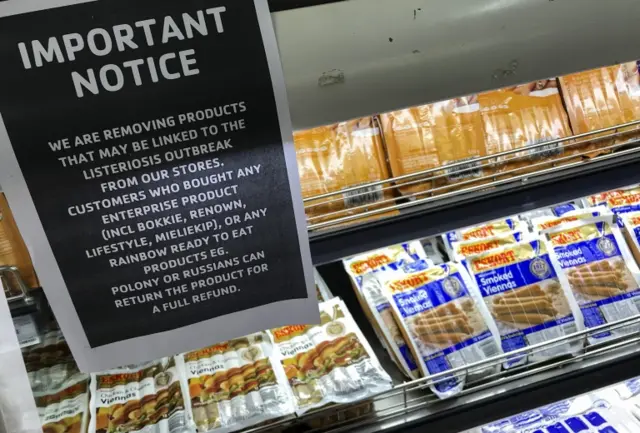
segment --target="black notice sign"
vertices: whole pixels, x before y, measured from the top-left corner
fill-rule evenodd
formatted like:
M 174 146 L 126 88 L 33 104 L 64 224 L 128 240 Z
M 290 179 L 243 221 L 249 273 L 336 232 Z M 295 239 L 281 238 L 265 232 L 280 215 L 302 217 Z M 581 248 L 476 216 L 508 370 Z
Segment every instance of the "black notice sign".
M 35 217 L 30 212 L 33 204 L 49 245 L 34 250 L 34 263 L 65 333 L 87 336 L 71 343 L 75 353 L 87 349 L 85 368 L 136 361 L 207 344 L 279 324 L 299 323 L 301 313 L 311 322 L 318 318 L 301 306 L 311 305 L 309 254 L 290 131 L 278 58 L 266 2 L 259 0 L 144 1 L 98 1 L 0 18 L 0 112 L 7 137 L 1 151 L 0 179 L 30 244 L 41 244 Z M 145 343 L 139 338 L 199 323 L 211 325 L 194 333 L 199 341 L 184 342 L 185 332 L 176 338 L 178 345 L 165 344 L 160 353 L 139 350 Z M 113 361 L 92 362 L 91 349 L 135 338 L 136 355 L 114 357 Z M 78 320 L 83 332 L 78 334 L 73 320 Z M 10 175 L 18 167 L 23 177 Z M 226 322 L 209 321 L 226 315 Z

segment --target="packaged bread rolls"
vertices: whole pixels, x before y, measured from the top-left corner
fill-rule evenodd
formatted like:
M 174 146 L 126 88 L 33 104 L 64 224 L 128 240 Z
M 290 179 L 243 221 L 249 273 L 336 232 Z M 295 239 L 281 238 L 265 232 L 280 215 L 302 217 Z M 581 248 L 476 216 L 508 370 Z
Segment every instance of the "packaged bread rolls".
M 579 134 L 619 125 L 625 123 L 625 118 L 623 110 L 615 80 L 616 67 L 605 67 L 566 75 L 559 78 L 571 126 L 574 133 Z M 613 140 L 607 139 L 589 145 L 580 147 L 580 151 L 588 151 L 590 156 L 595 156 L 600 153 L 599 148 L 613 144 Z
M 380 129 L 376 119 L 368 117 L 294 133 L 294 139 L 303 198 L 307 198 L 389 178 Z M 390 189 L 384 191 L 381 186 L 360 189 L 347 193 L 333 196 L 305 204 L 307 216 L 311 218 L 359 206 L 372 205 L 381 200 L 393 197 Z M 331 219 L 360 212 L 366 209 L 362 208 L 356 211 L 333 215 Z M 323 218 L 316 218 L 309 222 L 320 222 Z
M 383 284 L 403 333 L 407 339 L 423 374 L 427 376 L 444 372 L 500 354 L 499 344 L 495 333 L 489 327 L 490 317 L 483 304 L 475 304 L 470 295 L 469 288 L 473 283 L 462 265 L 451 262 L 415 272 L 390 274 Z M 431 388 L 438 397 L 447 398 L 456 395 L 463 389 L 467 376 L 467 371 L 454 374 L 437 379 Z M 499 370 L 499 366 L 490 366 L 477 370 L 471 370 L 468 374 L 476 379 L 495 373 Z
M 467 266 L 477 286 L 475 298 L 485 303 L 496 323 L 503 350 L 506 353 L 575 333 L 579 328 L 579 322 L 575 318 L 579 311 L 568 289 L 568 284 L 555 258 L 550 255 L 544 242 L 534 239 L 510 245 L 467 258 Z M 508 368 L 530 362 L 539 361 L 577 351 L 582 348 L 582 341 L 571 341 L 536 351 L 528 356 L 520 354 L 508 358 L 503 367 Z
M 0 266 L 13 266 L 17 267 L 22 279 L 28 287 L 33 288 L 38 287 L 39 283 L 35 273 L 29 252 L 19 231 L 4 194 L 0 192 Z
M 556 78 L 551 78 L 479 94 L 478 98 L 482 113 L 487 145 L 498 152 L 503 152 L 518 149 L 524 150 L 501 158 L 497 161 L 504 163 L 497 166 L 500 172 L 529 166 L 534 163 L 566 156 L 576 153 L 572 148 L 565 149 L 562 142 L 530 149 L 530 146 L 570 136 L 573 135 L 560 96 Z M 520 158 L 508 163 L 504 162 L 515 157 Z
M 640 314 L 640 273 L 612 215 L 604 215 L 543 231 L 546 236 L 548 247 L 552 249 L 557 257 L 582 314 L 586 329 L 634 316 Z M 588 335 L 591 344 L 603 341 L 610 337 L 638 331 L 638 325 Z
M 298 414 L 304 413 L 314 408 L 333 403 L 353 403 L 390 389 L 392 385 L 391 379 L 380 365 L 374 353 L 344 304 L 340 299 L 335 298 L 320 305 L 321 325 L 295 325 L 278 328 L 269 331 L 279 351 L 280 358 L 294 395 Z
M 409 265 L 426 257 L 420 242 L 412 242 L 384 248 L 355 256 L 344 260 L 343 264 L 352 282 L 353 288 L 362 307 L 388 352 L 404 374 L 413 379 L 419 377 L 418 366 L 391 310 L 391 306 L 383 290 L 377 274 L 392 271 L 402 271 Z M 426 259 L 423 263 L 428 266 L 431 262 Z
M 631 61 L 613 67 L 614 78 L 625 122 L 631 122 L 640 119 L 640 75 L 638 65 L 640 61 Z
M 385 144 L 393 177 L 401 176 L 438 167 L 440 163 L 432 126 L 429 117 L 423 118 L 424 109 L 412 108 L 381 114 L 380 118 L 385 140 Z M 442 182 L 427 181 L 408 186 L 400 186 L 399 191 L 403 194 L 408 194 L 428 190 Z M 419 178 L 409 180 L 411 181 L 419 179 Z

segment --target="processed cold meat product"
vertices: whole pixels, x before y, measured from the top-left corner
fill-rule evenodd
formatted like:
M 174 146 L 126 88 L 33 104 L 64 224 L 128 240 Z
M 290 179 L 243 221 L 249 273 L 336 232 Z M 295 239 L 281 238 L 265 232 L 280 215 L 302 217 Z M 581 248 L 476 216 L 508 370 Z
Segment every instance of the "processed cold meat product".
M 395 362 L 408 377 L 414 379 L 419 376 L 418 368 L 407 342 L 402 334 L 394 316 L 391 310 L 391 306 L 376 275 L 389 271 L 403 270 L 406 266 L 421 259 L 427 259 L 420 242 L 412 242 L 384 248 L 366 253 L 344 260 L 344 266 L 351 279 L 354 290 L 364 311 Z M 431 263 L 426 261 L 425 266 Z
M 178 370 L 174 358 L 164 358 L 164 359 L 130 367 L 115 369 L 91 375 L 91 415 L 90 432 L 103 433 L 119 433 L 136 432 L 144 429 L 145 433 L 173 433 L 182 432 L 189 427 Z
M 578 330 L 575 317 L 577 309 L 572 298 L 567 296 L 566 291 L 567 283 L 556 260 L 548 252 L 544 242 L 534 239 L 504 247 L 467 258 L 467 266 L 477 285 L 476 299 L 485 303 L 496 323 L 501 340 L 502 349 L 506 353 L 535 344 L 572 334 Z M 570 342 L 544 349 L 529 356 L 529 362 L 542 360 L 572 352 L 581 348 L 582 342 Z M 517 355 L 506 359 L 505 368 L 527 363 L 527 356 Z
M 479 254 L 488 251 L 504 246 L 521 242 L 527 234 L 519 231 L 514 231 L 481 239 L 475 239 L 459 242 L 456 241 L 452 243 L 453 255 L 453 260 L 462 263 L 466 257 Z
M 451 262 L 435 266 L 416 272 L 390 274 L 383 284 L 396 316 L 418 362 L 423 375 L 427 376 L 437 374 L 500 354 L 498 341 L 488 326 L 489 316 L 483 304 L 476 305 L 469 294 L 469 287 L 473 283 L 462 265 Z M 430 387 L 441 399 L 456 395 L 463 389 L 467 373 L 465 372 L 441 378 Z M 498 368 L 492 366 L 468 372 L 476 379 L 497 372 Z
M 479 240 L 501 235 L 516 231 L 524 232 L 527 228 L 521 226 L 522 222 L 518 217 L 510 217 L 496 220 L 474 226 L 470 226 L 443 234 L 442 236 L 445 247 L 450 258 L 454 259 L 453 242 L 464 242 L 474 240 Z
M 640 211 L 640 192 L 637 192 L 628 192 L 622 195 L 615 197 L 609 197 L 606 203 L 608 208 L 616 215 L 621 215 L 626 213 Z M 618 220 L 619 224 L 622 228 L 622 220 Z
M 564 149 L 562 142 L 530 149 L 530 146 L 566 137 L 572 135 L 567 116 L 559 94 L 557 80 L 553 78 L 479 94 L 478 99 L 481 109 L 488 147 L 500 152 L 523 149 L 523 151 L 500 158 L 498 161 L 503 163 L 498 166 L 498 170 L 502 172 L 524 167 L 543 161 L 548 161 L 576 153 L 572 148 Z M 508 159 L 520 158 L 505 164 Z
M 553 249 L 568 280 L 570 287 L 581 310 L 585 328 L 590 328 L 634 316 L 640 314 L 640 273 L 623 238 L 611 215 L 593 218 L 546 231 L 548 247 Z M 636 331 L 638 326 L 588 335 L 591 343 L 601 342 L 610 337 Z
M 16 266 L 18 269 L 22 278 L 27 286 L 31 288 L 38 287 L 39 283 L 28 251 L 24 241 L 19 231 L 4 194 L 0 193 L 0 266 Z
M 534 218 L 532 220 L 532 228 L 534 233 L 538 234 L 542 231 L 569 224 L 573 222 L 592 218 L 597 216 L 609 214 L 611 213 L 609 209 L 603 206 L 598 206 L 596 207 L 584 208 L 569 212 L 560 217 L 553 216 L 551 217 L 546 216 Z
M 624 226 L 623 233 L 634 257 L 637 265 L 640 265 L 640 212 L 632 212 L 621 215 Z
M 189 406 L 195 424 L 199 432 L 237 430 L 295 412 L 293 398 L 273 344 L 266 333 L 258 333 L 250 336 L 226 342 L 182 355 L 189 392 Z
M 279 351 L 284 370 L 294 395 L 298 414 L 331 403 L 351 403 L 367 398 L 391 388 L 391 379 L 380 365 L 371 348 L 341 299 L 335 298 L 320 305 L 321 325 L 295 325 L 269 330 Z
M 375 118 L 368 117 L 294 133 L 294 139 L 303 198 L 307 198 L 367 183 L 388 179 L 389 175 L 384 152 L 381 133 Z M 383 186 L 365 188 L 305 204 L 308 218 L 315 218 L 309 222 L 315 223 L 323 220 L 322 215 L 360 206 L 373 205 L 378 201 L 394 197 L 390 189 L 383 191 Z M 332 215 L 331 218 L 362 212 L 364 208 L 357 211 Z
M 86 433 L 89 420 L 89 381 L 87 376 L 83 374 L 78 374 L 69 379 L 59 386 L 42 391 L 33 392 L 42 425 L 42 429 L 43 433 Z

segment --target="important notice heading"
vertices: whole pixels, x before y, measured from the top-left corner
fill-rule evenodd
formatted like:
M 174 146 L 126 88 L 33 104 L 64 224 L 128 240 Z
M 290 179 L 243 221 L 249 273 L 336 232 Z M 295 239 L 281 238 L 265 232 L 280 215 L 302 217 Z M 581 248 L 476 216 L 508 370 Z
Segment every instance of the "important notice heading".
M 85 53 L 100 57 L 107 56 L 116 50 L 122 52 L 178 41 L 188 40 L 200 36 L 207 36 L 211 32 L 224 33 L 223 17 L 226 7 L 217 7 L 197 11 L 195 14 L 183 13 L 177 19 L 166 15 L 162 20 L 148 19 L 137 21 L 132 24 L 117 24 L 108 29 L 95 27 L 85 34 L 73 33 L 64 34 L 60 37 L 52 36 L 45 42 L 33 40 L 28 43 L 22 42 L 17 44 L 24 69 L 41 68 L 47 63 L 62 63 L 75 61 L 78 55 Z M 91 68 L 84 71 L 72 71 L 71 77 L 77 97 L 81 98 L 89 94 L 98 95 L 101 91 L 116 92 L 122 89 L 128 81 L 138 86 L 163 80 L 172 80 L 199 74 L 195 49 L 188 49 L 177 52 L 168 52 L 158 57 L 137 58 L 119 64 L 106 64 L 98 69 Z

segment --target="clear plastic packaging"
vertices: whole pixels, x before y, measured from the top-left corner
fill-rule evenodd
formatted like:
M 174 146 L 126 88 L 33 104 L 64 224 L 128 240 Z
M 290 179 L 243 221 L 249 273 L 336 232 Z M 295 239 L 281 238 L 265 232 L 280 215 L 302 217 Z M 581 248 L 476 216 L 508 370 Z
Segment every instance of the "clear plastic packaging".
M 392 385 L 391 379 L 380 365 L 374 353 L 344 304 L 338 297 L 320 304 L 321 325 L 295 325 L 279 328 L 269 331 L 279 351 L 284 369 L 294 395 L 298 414 L 305 413 L 311 409 L 333 403 L 353 403 L 390 389 Z
M 388 299 L 383 292 L 377 274 L 389 271 L 401 270 L 412 263 L 422 259 L 426 266 L 433 265 L 425 253 L 419 241 L 397 245 L 366 253 L 344 260 L 345 269 L 350 277 L 355 291 L 361 305 L 385 347 L 404 374 L 413 379 L 419 376 L 418 368 L 407 342 L 402 334 L 391 310 L 391 306 Z
M 42 424 L 43 432 L 52 433 L 81 433 L 86 432 L 89 421 L 89 379 L 87 375 L 83 374 L 77 374 L 60 384 L 45 391 L 34 392 L 34 396 Z
M 488 237 L 483 239 L 475 239 L 460 242 L 456 241 L 452 243 L 453 256 L 453 260 L 462 263 L 466 257 L 479 254 L 488 251 L 508 245 L 514 244 L 525 240 L 528 236 L 528 232 L 512 231 L 500 235 Z
M 602 215 L 608 215 L 612 213 L 606 206 L 596 206 L 594 207 L 590 207 L 578 209 L 570 211 L 559 217 L 555 216 L 550 216 L 534 218 L 531 223 L 533 232 L 537 235 L 542 231 L 569 224 L 573 222 L 583 220 Z
M 279 354 L 267 333 L 262 332 L 245 337 L 184 354 L 178 357 L 184 364 L 185 373 L 183 376 L 189 391 L 188 407 L 192 418 L 199 432 L 218 431 L 234 431 L 294 413 L 294 402 L 280 361 Z
M 575 333 L 580 327 L 580 321 L 575 319 L 579 312 L 560 266 L 542 241 L 535 238 L 531 240 L 503 247 L 467 258 L 467 266 L 477 285 L 473 291 L 475 299 L 486 304 L 497 327 L 501 340 L 502 349 L 506 353 L 532 345 Z M 564 343 L 535 352 L 528 357 L 524 355 L 516 355 L 508 358 L 503 367 L 508 368 L 577 351 L 582 348 L 582 341 Z
M 469 287 L 474 284 L 462 265 L 451 262 L 445 264 L 433 266 L 417 272 L 389 274 L 383 283 L 384 289 L 391 303 L 395 315 L 418 363 L 423 374 L 427 376 L 440 373 L 501 354 L 495 328 L 491 329 L 488 324 L 491 320 L 488 312 L 483 304 L 475 304 L 469 293 Z M 463 389 L 467 376 L 463 373 L 445 377 L 430 387 L 439 398 L 448 398 L 456 395 Z M 489 366 L 481 370 L 470 373 L 475 380 L 497 372 L 499 367 Z
M 509 217 L 488 222 L 474 226 L 470 226 L 453 231 L 448 232 L 442 235 L 442 238 L 448 255 L 451 260 L 454 260 L 453 242 L 464 242 L 472 240 L 477 240 L 517 231 L 523 232 L 527 230 L 523 221 L 518 217 Z
M 582 313 L 585 328 L 590 328 L 634 316 L 640 314 L 640 272 L 612 215 L 606 215 L 575 222 L 559 227 L 543 231 L 548 246 L 556 255 Z M 605 340 L 610 337 L 637 331 L 639 326 L 628 326 L 618 330 L 608 331 L 589 336 L 589 342 L 593 344 Z
M 190 431 L 191 427 L 185 409 L 184 390 L 181 385 L 180 374 L 174 358 L 163 358 L 163 359 L 139 365 L 119 368 L 91 375 L 91 395 L 90 406 L 91 418 L 89 432 L 106 433 L 136 432 L 142 430 L 146 433 L 180 433 Z

